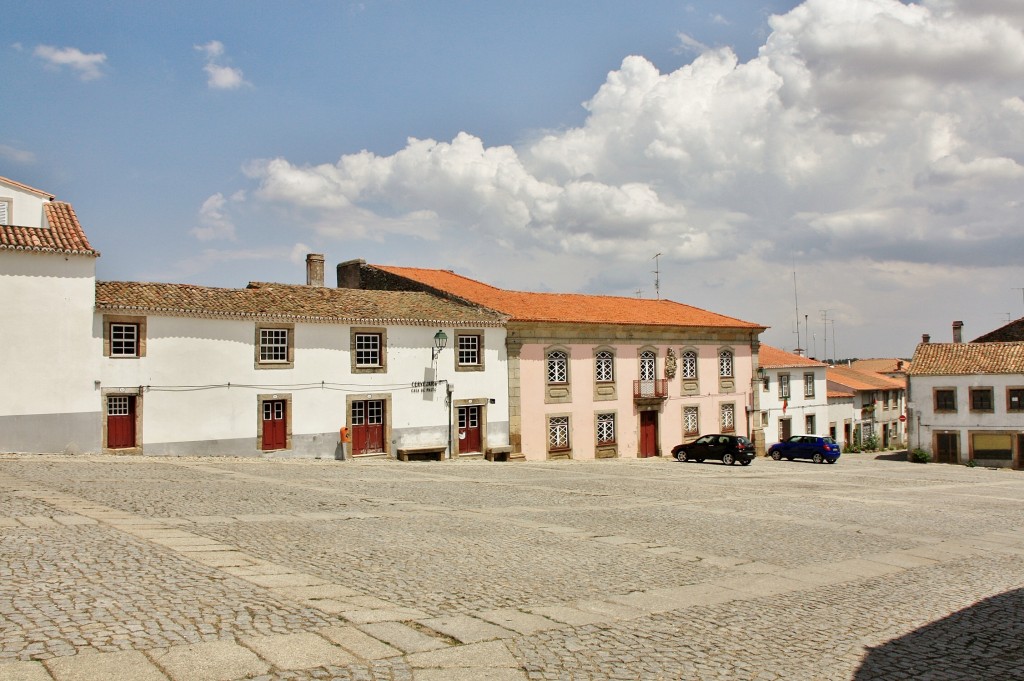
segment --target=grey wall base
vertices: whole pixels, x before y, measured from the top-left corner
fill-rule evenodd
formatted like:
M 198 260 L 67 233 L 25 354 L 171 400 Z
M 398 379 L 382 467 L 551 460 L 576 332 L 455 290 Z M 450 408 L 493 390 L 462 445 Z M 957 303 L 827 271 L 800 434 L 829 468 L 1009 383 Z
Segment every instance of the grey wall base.
M 98 453 L 101 449 L 102 418 L 100 412 L 81 412 L 62 414 L 43 414 L 4 416 L 0 417 L 0 452 L 51 453 L 80 454 L 85 453 Z

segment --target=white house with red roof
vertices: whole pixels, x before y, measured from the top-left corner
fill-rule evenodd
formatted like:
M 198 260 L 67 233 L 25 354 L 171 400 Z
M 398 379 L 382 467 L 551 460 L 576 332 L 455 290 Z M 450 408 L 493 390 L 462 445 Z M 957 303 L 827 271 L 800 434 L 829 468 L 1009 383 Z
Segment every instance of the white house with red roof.
M 72 207 L 46 192 L 0 176 L 0 295 L 4 308 L 4 320 L 0 328 L 0 343 L 5 349 L 0 364 L 5 389 L 0 394 L 0 451 L 49 452 L 95 451 L 100 444 L 98 384 L 100 342 L 92 333 L 96 257 L 100 254 L 91 247 Z
M 845 425 L 842 439 L 843 443 L 867 443 L 876 437 L 878 447 L 883 449 L 902 446 L 906 444 L 906 426 L 905 422 L 906 400 L 905 382 L 879 373 L 858 371 L 847 366 L 834 366 L 827 369 L 828 391 L 835 396 L 835 408 L 839 408 L 841 400 L 844 411 L 849 414 L 852 407 L 852 423 Z
M 785 439 L 792 435 L 801 434 L 836 437 L 841 434 L 841 424 L 830 421 L 827 390 L 827 364 L 767 345 L 762 343 L 759 354 L 760 378 L 760 419 L 767 443 L 774 443 Z
M 761 325 L 667 300 L 650 300 L 593 295 L 523 292 L 501 289 L 443 270 L 368 265 L 360 259 L 338 264 L 338 286 L 362 289 L 429 291 L 488 308 L 506 315 L 510 441 L 514 456 L 537 460 L 563 458 L 646 457 L 666 454 L 674 445 L 708 433 L 726 432 L 753 436 L 762 443 L 759 420 L 751 420 L 748 415 L 759 412 L 758 392 L 754 383 Z
M 987 466 L 1024 468 L 1024 341 L 931 343 L 927 337 L 916 349 L 909 373 L 909 446 L 931 453 L 934 461 L 944 463 L 975 463 Z

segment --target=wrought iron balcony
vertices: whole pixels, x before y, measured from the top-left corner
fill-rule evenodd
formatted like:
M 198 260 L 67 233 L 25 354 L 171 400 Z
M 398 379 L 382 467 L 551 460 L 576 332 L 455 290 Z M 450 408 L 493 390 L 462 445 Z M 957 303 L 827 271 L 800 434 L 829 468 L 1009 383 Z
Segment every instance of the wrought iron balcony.
M 667 379 L 654 379 L 650 380 L 635 380 L 633 383 L 633 395 L 634 399 L 665 399 L 668 393 L 667 386 L 668 382 Z

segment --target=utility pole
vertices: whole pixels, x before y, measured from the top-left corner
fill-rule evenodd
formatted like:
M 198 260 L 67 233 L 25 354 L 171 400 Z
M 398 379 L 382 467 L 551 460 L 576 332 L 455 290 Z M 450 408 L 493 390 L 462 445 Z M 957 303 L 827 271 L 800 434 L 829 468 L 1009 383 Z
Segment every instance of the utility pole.
M 799 310 L 797 288 L 797 282 L 795 266 L 794 267 L 793 276 L 794 298 L 796 323 L 797 345 L 797 354 L 801 353 L 802 349 L 800 337 Z
M 828 353 L 828 325 L 830 321 L 829 316 L 830 309 L 819 310 L 821 321 L 822 319 L 824 333 L 823 338 L 823 355 Z

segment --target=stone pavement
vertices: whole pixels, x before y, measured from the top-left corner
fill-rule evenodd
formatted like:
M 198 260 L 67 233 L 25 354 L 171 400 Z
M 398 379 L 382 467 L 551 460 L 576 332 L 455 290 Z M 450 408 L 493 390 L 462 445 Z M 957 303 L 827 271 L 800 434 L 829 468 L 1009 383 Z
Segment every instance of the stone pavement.
M 9 455 L 0 457 L 0 679 L 7 681 L 334 679 L 348 681 L 712 679 L 1024 679 L 1024 476 L 1020 472 L 898 462 L 847 454 L 834 466 L 760 459 L 749 467 L 678 463 L 667 459 L 535 463 L 253 460 Z

